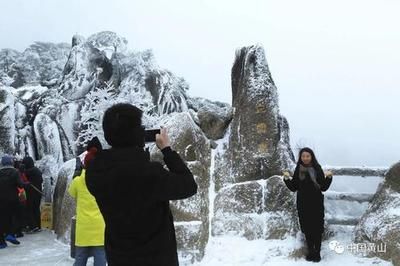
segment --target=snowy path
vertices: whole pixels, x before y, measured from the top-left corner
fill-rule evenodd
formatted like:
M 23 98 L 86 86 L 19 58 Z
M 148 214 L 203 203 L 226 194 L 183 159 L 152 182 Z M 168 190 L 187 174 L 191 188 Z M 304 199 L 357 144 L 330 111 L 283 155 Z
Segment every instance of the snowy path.
M 204 260 L 200 263 L 194 264 L 198 266 L 251 266 L 274 265 L 278 266 L 299 265 L 316 265 L 301 258 L 296 260 L 288 258 L 288 254 L 293 250 L 299 247 L 301 244 L 299 239 L 276 240 L 259 240 L 249 241 L 243 238 L 226 236 L 224 237 L 212 238 L 207 248 Z M 26 265 L 45 266 L 69 266 L 73 264 L 73 260 L 69 256 L 69 247 L 55 240 L 55 235 L 47 231 L 44 231 L 40 233 L 23 237 L 20 246 L 10 246 L 6 249 L 0 251 L 0 266 Z M 360 255 L 354 255 L 348 252 L 342 254 L 338 254 L 328 248 L 328 242 L 323 242 L 321 255 L 323 260 L 320 265 L 328 266 L 347 265 L 368 265 L 391 266 L 391 263 L 375 258 L 364 258 Z M 344 225 L 341 230 L 342 234 L 337 235 L 337 240 L 344 244 L 350 241 L 349 236 L 349 230 Z M 180 265 L 186 265 L 182 260 Z
M 69 246 L 63 244 L 55 240 L 55 235 L 48 231 L 43 231 L 39 233 L 28 235 L 27 233 L 23 238 L 19 238 L 21 245 L 17 246 L 10 244 L 6 249 L 0 250 L 0 265 L 3 266 L 29 266 L 33 265 L 38 266 L 70 266 L 73 264 L 73 260 L 69 258 Z

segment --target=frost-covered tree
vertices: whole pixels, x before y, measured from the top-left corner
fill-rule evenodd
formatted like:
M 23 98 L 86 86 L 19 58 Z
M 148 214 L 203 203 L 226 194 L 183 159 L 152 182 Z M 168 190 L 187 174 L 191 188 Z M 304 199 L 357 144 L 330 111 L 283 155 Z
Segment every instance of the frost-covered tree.
M 114 89 L 111 85 L 107 84 L 107 86 L 100 88 L 96 88 L 90 91 L 90 92 L 86 97 L 85 102 L 81 110 L 81 118 L 78 122 L 79 127 L 81 130 L 76 141 L 78 145 L 84 146 L 91 139 L 96 136 L 99 137 L 100 141 L 104 144 L 106 143 L 102 133 L 101 123 L 105 110 L 111 106 L 116 103 L 116 97 L 114 93 Z
M 81 130 L 78 135 L 77 144 L 83 146 L 94 137 L 97 136 L 103 144 L 106 144 L 102 129 L 102 122 L 103 116 L 106 110 L 113 105 L 119 103 L 129 103 L 134 105 L 143 111 L 143 125 L 149 129 L 158 123 L 158 115 L 153 112 L 154 105 L 149 97 L 145 97 L 140 92 L 132 90 L 130 94 L 120 95 L 115 94 L 115 89 L 111 82 L 106 84 L 106 86 L 101 87 L 97 87 L 90 92 L 86 97 L 84 104 L 81 111 L 81 118 L 78 122 L 79 127 Z

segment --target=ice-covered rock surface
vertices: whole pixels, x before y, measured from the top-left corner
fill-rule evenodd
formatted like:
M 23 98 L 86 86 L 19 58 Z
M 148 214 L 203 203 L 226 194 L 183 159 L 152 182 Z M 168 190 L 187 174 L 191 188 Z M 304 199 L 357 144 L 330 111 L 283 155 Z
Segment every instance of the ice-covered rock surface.
M 238 183 L 225 187 L 219 191 L 215 199 L 214 214 L 212 225 L 212 229 L 213 235 L 219 236 L 232 234 L 245 237 L 250 240 L 259 239 L 282 239 L 288 236 L 296 234 L 299 228 L 295 206 L 295 198 L 294 194 L 289 192 L 282 180 L 281 176 L 273 176 L 267 179 Z
M 1 135 L 0 142 L 0 154 L 13 154 L 15 151 L 15 147 L 14 143 L 15 139 L 15 111 L 14 106 L 15 100 L 13 96 L 8 88 L 0 88 L 0 137 Z
M 368 208 L 357 225 L 355 235 L 355 240 L 358 242 L 370 244 L 381 244 L 385 245 L 385 252 L 377 250 L 369 250 L 369 255 L 376 256 L 392 261 L 394 265 L 400 265 L 400 190 L 400 162 L 392 166 L 386 174 L 384 181 L 373 198 Z
M 76 207 L 74 202 L 68 192 L 68 186 L 72 179 L 76 165 L 76 160 L 72 159 L 64 163 L 60 169 L 56 180 L 53 197 L 53 228 L 59 239 L 60 239 L 65 243 L 69 243 L 70 238 L 71 218 L 75 215 Z
M 279 112 L 278 93 L 267 64 L 264 49 L 258 45 L 238 49 L 232 69 L 232 97 L 233 117 L 230 125 L 230 133 L 223 153 L 218 156 L 216 163 L 215 175 L 216 189 L 220 189 L 226 185 L 246 181 L 267 178 L 273 175 L 280 174 L 283 169 L 292 169 L 294 164 L 294 157 L 290 147 L 289 138 L 289 127 L 287 121 Z

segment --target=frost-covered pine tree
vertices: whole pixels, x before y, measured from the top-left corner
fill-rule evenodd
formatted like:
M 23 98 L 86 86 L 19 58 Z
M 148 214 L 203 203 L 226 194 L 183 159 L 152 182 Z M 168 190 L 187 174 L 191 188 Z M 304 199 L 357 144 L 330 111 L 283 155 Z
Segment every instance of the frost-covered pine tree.
M 107 109 L 117 102 L 117 98 L 114 92 L 114 87 L 107 82 L 105 87 L 97 87 L 91 91 L 86 97 L 85 102 L 81 110 L 81 119 L 77 122 L 78 126 L 81 130 L 76 141 L 77 145 L 83 146 L 94 137 L 97 136 L 104 145 L 106 142 L 103 135 L 102 128 L 102 121 L 105 110 Z
M 104 137 L 102 127 L 102 122 L 105 111 L 114 104 L 121 103 L 129 103 L 134 105 L 143 111 L 143 125 L 148 128 L 151 128 L 158 124 L 159 117 L 157 113 L 154 112 L 155 107 L 151 100 L 140 92 L 136 90 L 132 89 L 129 93 L 122 96 L 115 93 L 115 89 L 111 82 L 101 87 L 97 87 L 91 91 L 86 97 L 85 102 L 81 110 L 80 120 L 77 122 L 78 126 L 81 130 L 76 141 L 76 145 L 83 146 L 95 136 L 99 138 L 103 145 L 107 145 Z

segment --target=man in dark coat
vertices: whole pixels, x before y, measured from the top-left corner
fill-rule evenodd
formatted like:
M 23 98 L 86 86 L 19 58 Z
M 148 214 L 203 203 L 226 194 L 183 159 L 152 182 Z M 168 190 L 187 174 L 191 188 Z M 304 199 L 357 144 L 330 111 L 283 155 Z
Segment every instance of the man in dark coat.
M 25 174 L 30 184 L 26 189 L 27 197 L 27 209 L 29 218 L 28 224 L 31 230 L 30 232 L 32 233 L 41 231 L 41 220 L 40 207 L 42 195 L 42 184 L 43 182 L 42 173 L 34 164 L 33 158 L 28 156 L 23 159 L 23 163 L 25 166 Z
M 110 266 L 120 265 L 139 266 L 151 265 L 158 266 L 178 266 L 177 247 L 173 219 L 169 205 L 169 200 L 175 200 L 187 198 L 197 193 L 197 185 L 191 172 L 176 152 L 171 149 L 166 129 L 162 129 L 160 134 L 156 135 L 156 144 L 163 154 L 169 172 L 158 162 L 151 162 L 149 152 L 144 150 L 145 138 L 145 131 L 141 123 L 142 111 L 131 104 L 117 104 L 106 111 L 103 121 L 103 127 L 105 139 L 112 147 L 111 149 L 100 151 L 88 166 L 86 177 L 87 188 L 95 197 L 106 223 L 105 236 L 105 244 L 107 259 Z
M 303 148 L 299 154 L 299 160 L 292 178 L 291 179 L 289 173 L 284 173 L 284 182 L 290 190 L 297 193 L 296 203 L 301 231 L 304 233 L 306 240 L 309 252 L 306 259 L 310 261 L 319 262 L 321 259 L 320 255 L 322 236 L 324 229 L 324 195 L 321 193 L 328 189 L 332 181 L 332 173 L 330 172 L 325 173 L 315 157 L 314 152 L 308 148 Z M 307 164 L 303 161 L 307 159 Z
M 19 202 L 17 187 L 22 188 L 23 185 L 18 172 L 13 166 L 13 158 L 7 155 L 1 158 L 0 179 L 0 248 L 7 248 L 6 240 L 14 244 L 19 244 L 19 242 L 15 239 L 14 232 L 12 232 L 12 220 L 18 208 Z

